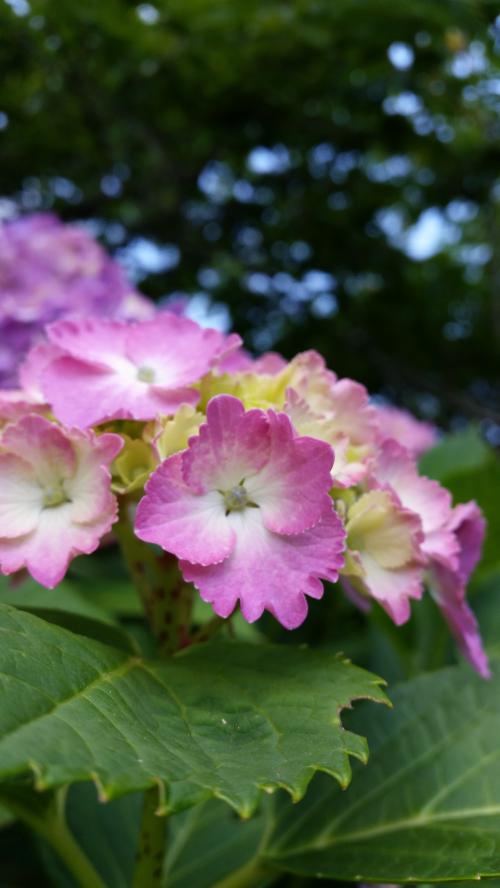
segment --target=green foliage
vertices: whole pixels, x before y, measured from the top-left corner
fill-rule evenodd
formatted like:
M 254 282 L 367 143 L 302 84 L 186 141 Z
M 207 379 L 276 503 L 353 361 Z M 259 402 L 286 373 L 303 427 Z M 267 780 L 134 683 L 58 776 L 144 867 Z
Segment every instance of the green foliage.
M 468 426 L 466 429 L 446 436 L 434 447 L 423 455 L 420 461 L 420 471 L 425 475 L 441 482 L 446 485 L 449 477 L 480 470 L 489 464 L 491 459 L 491 450 L 483 441 L 475 426 Z
M 95 780 L 104 799 L 159 785 L 164 809 L 178 810 L 214 795 L 248 817 L 255 809 L 262 789 L 285 788 L 296 801 L 302 797 L 315 771 L 323 770 L 346 786 L 350 778 L 349 754 L 366 761 L 367 749 L 364 739 L 341 728 L 339 711 L 360 696 L 384 701 L 380 680 L 327 652 L 240 643 L 221 643 L 195 647 L 163 664 L 143 661 L 3 605 L 0 609 L 3 702 L 1 716 L 0 773 L 5 782 L 32 773 L 37 789 L 46 789 L 84 780 Z
M 263 858 L 276 866 L 293 872 L 339 879 L 384 882 L 402 882 L 456 880 L 500 875 L 500 778 L 498 737 L 500 726 L 498 703 L 500 692 L 500 663 L 496 660 L 493 679 L 487 683 L 456 667 L 420 677 L 398 687 L 392 694 L 394 711 L 369 713 L 362 725 L 368 734 L 371 753 L 370 767 L 356 772 L 352 787 L 345 795 L 318 778 L 298 810 L 285 805 Z

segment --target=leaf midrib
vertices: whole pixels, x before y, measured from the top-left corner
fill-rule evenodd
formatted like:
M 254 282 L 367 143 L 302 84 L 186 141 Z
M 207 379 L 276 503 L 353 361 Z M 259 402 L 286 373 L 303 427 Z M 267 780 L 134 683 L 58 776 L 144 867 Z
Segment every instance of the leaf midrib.
M 371 839 L 381 835 L 417 828 L 428 828 L 437 823 L 476 817 L 495 816 L 500 814 L 500 805 L 477 808 L 473 808 L 442 812 L 429 817 L 419 816 L 378 825 L 369 829 L 361 830 L 336 837 L 330 837 L 301 846 L 294 846 L 293 856 L 314 851 L 320 851 L 344 844 L 348 844 L 362 840 Z M 271 858 L 276 859 L 281 857 L 290 858 L 290 853 L 272 852 Z M 461 824 L 461 830 L 467 830 L 468 826 Z M 472 832 L 476 828 L 470 828 Z

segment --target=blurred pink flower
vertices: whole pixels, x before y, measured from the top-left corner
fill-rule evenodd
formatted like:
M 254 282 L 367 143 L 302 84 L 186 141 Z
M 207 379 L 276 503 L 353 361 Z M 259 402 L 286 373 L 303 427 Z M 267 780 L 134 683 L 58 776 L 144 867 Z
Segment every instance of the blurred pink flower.
M 44 324 L 65 316 L 84 316 L 93 315 L 124 318 L 145 318 L 154 316 L 154 304 L 135 291 L 128 282 L 121 268 L 92 237 L 85 229 L 77 225 L 62 223 L 55 215 L 40 213 L 0 224 L 0 387 L 15 387 L 17 380 L 17 368 L 24 354 L 42 336 Z
M 417 458 L 437 443 L 438 437 L 438 431 L 432 424 L 416 419 L 410 412 L 393 406 L 377 406 L 375 410 L 377 415 L 380 434 L 382 440 L 393 439 L 405 447 Z

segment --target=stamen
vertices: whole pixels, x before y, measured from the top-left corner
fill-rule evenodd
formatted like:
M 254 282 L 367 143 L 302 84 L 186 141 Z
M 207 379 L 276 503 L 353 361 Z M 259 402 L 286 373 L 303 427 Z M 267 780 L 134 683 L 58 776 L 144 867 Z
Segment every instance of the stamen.
M 143 365 L 138 368 L 137 373 L 137 379 L 142 382 L 147 383 L 154 383 L 156 375 L 154 369 L 146 365 Z
M 49 487 L 45 489 L 43 499 L 43 508 L 53 508 L 70 501 L 70 500 L 62 486 Z
M 227 514 L 233 511 L 242 511 L 248 506 L 254 506 L 256 505 L 249 500 L 248 494 L 243 484 L 239 484 L 224 493 L 224 502 Z

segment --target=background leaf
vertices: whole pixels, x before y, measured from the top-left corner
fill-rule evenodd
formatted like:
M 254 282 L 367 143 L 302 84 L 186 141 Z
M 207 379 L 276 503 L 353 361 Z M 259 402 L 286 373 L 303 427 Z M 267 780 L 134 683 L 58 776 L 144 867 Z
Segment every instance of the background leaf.
M 420 461 L 420 469 L 423 474 L 444 483 L 449 476 L 465 473 L 483 468 L 488 462 L 491 456 L 491 449 L 485 444 L 476 427 L 472 426 L 453 434 L 446 435 L 438 444 L 423 455 Z
M 172 817 L 168 825 L 169 833 L 167 853 L 165 863 L 165 878 L 169 888 L 210 888 L 252 858 L 255 854 L 266 824 L 268 805 L 264 805 L 251 821 L 242 821 L 236 813 L 217 800 L 210 800 Z M 95 787 L 89 784 L 72 786 L 68 795 L 66 810 L 71 831 L 109 888 L 129 888 L 132 882 L 142 803 L 142 794 L 132 794 L 105 804 L 98 804 Z M 76 888 L 76 883 L 48 844 L 39 839 L 41 858 L 55 888 Z
M 296 800 L 302 797 L 315 770 L 324 770 L 345 786 L 350 780 L 349 754 L 366 761 L 367 749 L 365 739 L 342 728 L 338 712 L 360 696 L 382 701 L 381 680 L 330 653 L 282 646 L 223 643 L 196 646 L 164 663 L 147 662 L 45 622 L 25 612 L 0 605 L 0 666 L 3 703 L 0 713 L 0 777 L 6 780 L 32 772 L 37 788 L 42 789 L 92 779 L 99 785 L 102 798 L 111 798 L 160 784 L 167 809 L 178 810 L 212 796 L 220 797 L 245 816 L 254 812 L 262 788 L 284 787 Z
M 371 749 L 370 767 L 356 772 L 356 779 L 346 795 L 318 777 L 300 808 L 285 805 L 264 858 L 277 866 L 297 873 L 341 879 L 380 882 L 402 882 L 456 880 L 500 875 L 500 710 L 500 661 L 494 662 L 494 677 L 489 683 L 473 676 L 469 670 L 455 667 L 421 677 L 399 687 L 391 694 L 395 710 L 362 713 Z

